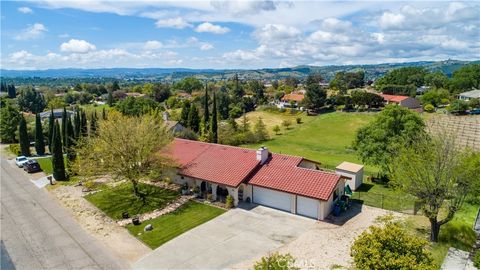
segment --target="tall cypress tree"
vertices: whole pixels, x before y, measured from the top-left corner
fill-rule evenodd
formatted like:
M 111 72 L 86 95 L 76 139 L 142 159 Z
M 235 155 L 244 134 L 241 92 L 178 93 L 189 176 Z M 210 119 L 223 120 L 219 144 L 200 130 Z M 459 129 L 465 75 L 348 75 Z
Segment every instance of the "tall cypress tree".
M 55 179 L 60 181 L 62 180 L 66 180 L 67 177 L 66 177 L 64 160 L 62 148 L 61 133 L 60 127 L 57 121 L 55 121 L 54 131 L 53 136 L 53 149 L 52 158 L 53 176 Z
M 114 100 L 113 96 L 112 91 L 108 91 L 107 103 L 110 107 L 114 105 Z
M 190 109 L 188 117 L 188 122 L 187 126 L 195 132 L 197 132 L 199 131 L 200 119 L 197 108 L 196 107 L 194 103 L 192 103 L 190 107 Z
M 74 117 L 74 121 L 75 139 L 78 140 L 81 136 L 81 118 L 80 111 L 78 108 L 77 110 Z
M 87 137 L 88 133 L 87 119 L 85 111 L 82 111 L 81 113 L 80 122 L 81 120 L 80 128 L 81 136 Z
M 53 138 L 54 128 L 55 119 L 54 117 L 53 108 L 49 117 L 49 127 L 48 138 L 49 148 L 49 152 L 52 153 Z
M 30 143 L 28 135 L 26 119 L 22 115 L 20 119 L 19 126 L 19 137 L 20 145 L 21 155 L 25 156 L 29 156 L 31 155 L 30 150 Z
M 92 136 L 96 134 L 97 124 L 97 119 L 96 112 L 95 112 L 91 115 L 90 126 L 90 136 Z
M 8 93 L 8 97 L 12 99 L 16 97 L 16 89 L 14 85 L 12 84 L 13 85 L 8 85 L 7 87 Z
M 45 145 L 43 132 L 41 120 L 39 114 L 36 114 L 35 134 L 35 147 L 37 155 L 44 155 L 45 153 Z
M 102 113 L 102 119 L 105 120 L 107 119 L 107 116 L 105 108 L 103 108 Z
M 189 125 L 188 124 L 188 117 L 190 109 L 190 102 L 187 100 L 185 100 L 182 105 L 182 109 L 180 123 L 185 126 Z
M 203 130 L 204 134 L 207 134 L 209 129 L 208 130 L 209 118 L 209 110 L 208 105 L 209 101 L 208 94 L 208 85 L 206 82 L 205 87 L 205 91 L 204 106 L 204 110 L 203 123 L 202 121 L 203 126 Z
M 63 108 L 62 119 L 61 131 L 62 135 L 62 141 L 65 148 L 67 145 L 67 127 L 66 129 L 67 123 L 67 119 L 68 117 L 67 112 L 65 107 Z
M 212 113 L 210 125 L 210 130 L 211 142 L 216 143 L 218 142 L 218 125 L 217 120 L 218 122 L 217 115 L 216 96 L 215 92 L 213 96 Z
M 72 146 L 76 145 L 75 144 L 75 140 L 74 129 L 71 118 L 68 118 L 67 121 L 67 139 L 66 152 L 69 159 L 69 160 L 73 160 L 75 156 L 74 153 Z

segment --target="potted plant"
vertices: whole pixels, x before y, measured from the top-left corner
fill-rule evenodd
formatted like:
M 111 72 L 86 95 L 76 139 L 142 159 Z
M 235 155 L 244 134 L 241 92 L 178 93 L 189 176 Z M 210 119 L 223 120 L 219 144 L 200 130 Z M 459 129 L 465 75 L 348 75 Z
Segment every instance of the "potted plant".
M 226 198 L 226 207 L 228 208 L 232 208 L 234 205 L 233 197 L 229 195 Z
M 185 183 L 181 191 L 182 196 L 183 195 L 187 195 L 189 194 L 188 183 Z
M 196 197 L 200 197 L 201 193 L 200 195 L 200 188 L 199 190 L 198 186 L 195 186 L 192 190 L 192 191 Z

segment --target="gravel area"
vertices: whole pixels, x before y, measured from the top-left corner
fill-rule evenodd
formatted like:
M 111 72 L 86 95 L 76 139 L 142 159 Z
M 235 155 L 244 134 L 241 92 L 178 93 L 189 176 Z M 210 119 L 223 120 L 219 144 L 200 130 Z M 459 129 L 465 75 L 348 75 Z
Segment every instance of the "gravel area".
M 278 252 L 282 254 L 289 253 L 293 255 L 296 259 L 296 265 L 302 269 L 349 269 L 352 263 L 352 259 L 350 256 L 350 248 L 355 238 L 370 226 L 374 224 L 377 217 L 392 213 L 392 212 L 377 208 L 366 206 L 357 206 L 359 213 L 347 220 L 343 224 L 339 224 L 338 220 L 329 220 L 329 222 L 318 221 L 314 227 L 301 235 L 296 239 L 277 249 L 270 252 Z M 233 267 L 235 269 L 251 269 L 255 262 L 268 254 L 259 254 L 258 256 Z M 394 216 L 400 216 L 396 212 Z
M 152 250 L 134 237 L 124 228 L 117 225 L 115 221 L 111 219 L 83 198 L 82 186 L 59 186 L 49 190 L 58 200 L 62 205 L 70 211 L 80 225 L 103 243 L 113 251 L 130 263 L 133 263 L 151 251 Z

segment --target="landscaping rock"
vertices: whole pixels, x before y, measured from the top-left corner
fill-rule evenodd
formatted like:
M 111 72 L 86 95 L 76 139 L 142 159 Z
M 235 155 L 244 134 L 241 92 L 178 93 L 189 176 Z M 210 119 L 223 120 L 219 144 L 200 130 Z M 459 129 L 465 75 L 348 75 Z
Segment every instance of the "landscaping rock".
M 149 231 L 153 230 L 153 228 L 152 224 L 149 224 L 144 227 L 144 231 Z

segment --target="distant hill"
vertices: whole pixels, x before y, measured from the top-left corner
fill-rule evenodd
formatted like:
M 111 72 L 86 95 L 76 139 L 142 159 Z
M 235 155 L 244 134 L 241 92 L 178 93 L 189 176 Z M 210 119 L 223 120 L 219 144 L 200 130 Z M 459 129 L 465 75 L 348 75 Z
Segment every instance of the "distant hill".
M 361 69 L 365 71 L 366 80 L 373 80 L 382 76 L 390 70 L 407 66 L 412 66 L 423 67 L 430 71 L 440 71 L 449 76 L 456 70 L 464 65 L 472 63 L 480 63 L 480 60 L 470 61 L 447 60 L 445 61 L 430 61 L 399 63 L 390 63 L 366 65 L 343 65 L 321 66 L 299 66 L 288 68 L 270 68 L 250 70 L 244 69 L 199 69 L 177 68 L 120 68 L 98 69 L 59 69 L 37 70 L 0 70 L 2 77 L 9 78 L 113 78 L 123 80 L 148 81 L 175 81 L 190 76 L 194 76 L 200 79 L 213 80 L 218 80 L 227 79 L 238 74 L 241 79 L 252 79 L 267 80 L 282 79 L 288 77 L 296 77 L 300 79 L 304 78 L 313 72 L 320 72 L 326 80 L 330 80 L 338 71 L 353 71 Z

